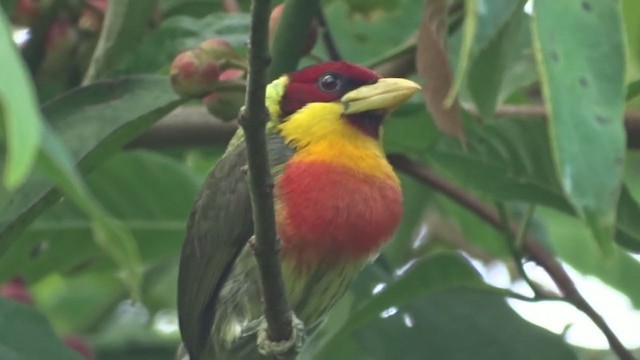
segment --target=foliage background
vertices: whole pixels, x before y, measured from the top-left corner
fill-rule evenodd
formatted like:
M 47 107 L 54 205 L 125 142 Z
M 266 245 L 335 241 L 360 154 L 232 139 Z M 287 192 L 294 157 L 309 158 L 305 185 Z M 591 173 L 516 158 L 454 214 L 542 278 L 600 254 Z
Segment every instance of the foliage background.
M 523 11 L 524 2 L 508 0 L 425 1 L 399 0 L 388 1 L 328 0 L 320 4 L 342 58 L 372 67 L 384 74 L 411 77 L 424 84 L 426 93 L 396 111 L 384 129 L 385 151 L 410 159 L 412 167 L 393 162 L 401 171 L 405 201 L 405 219 L 394 240 L 362 274 L 304 350 L 302 358 L 339 359 L 435 358 L 440 359 L 596 359 L 613 357 L 612 353 L 575 348 L 560 336 L 525 321 L 507 305 L 505 298 L 529 296 L 534 301 L 557 298 L 556 291 L 532 282 L 533 290 L 520 295 L 487 284 L 469 261 L 506 264 L 513 283 L 522 281 L 521 263 L 539 258 L 526 243 L 625 294 L 636 308 L 640 308 L 639 263 L 630 254 L 640 251 L 640 177 L 638 96 L 640 89 L 640 7 L 636 1 L 536 0 L 532 16 Z M 190 206 L 205 175 L 221 154 L 235 126 L 210 117 L 197 100 L 188 102 L 173 93 L 166 75 L 173 56 L 211 37 L 222 37 L 243 53 L 249 29 L 248 1 L 177 0 L 117 1 L 36 0 L 37 13 L 21 7 L 30 1 L 2 0 L 0 18 L 0 140 L 2 183 L 0 190 L 0 282 L 23 277 L 34 300 L 33 308 L 0 298 L 0 359 L 78 359 L 59 339 L 80 334 L 99 359 L 171 359 L 179 341 L 175 311 L 177 259 Z M 318 41 L 310 56 L 301 59 L 300 66 L 331 58 L 324 41 Z M 16 28 L 29 28 L 29 40 L 17 47 L 11 38 Z M 426 185 L 416 178 L 415 166 L 440 180 Z M 487 217 L 459 199 L 476 199 Z M 565 292 L 560 300 L 576 304 L 576 298 Z M 442 183 L 456 186 L 453 198 Z

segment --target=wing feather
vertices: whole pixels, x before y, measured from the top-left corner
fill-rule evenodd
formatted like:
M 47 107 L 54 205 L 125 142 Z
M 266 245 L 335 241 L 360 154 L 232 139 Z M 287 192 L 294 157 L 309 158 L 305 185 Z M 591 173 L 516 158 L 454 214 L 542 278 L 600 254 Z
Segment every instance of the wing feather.
M 243 168 L 247 163 L 244 141 L 236 141 L 219 161 L 207 177 L 194 205 L 188 222 L 186 238 L 183 245 L 180 263 L 178 285 L 178 308 L 180 328 L 184 344 L 192 360 L 198 360 L 206 349 L 215 316 L 218 297 L 229 275 L 238 256 L 253 233 L 253 225 L 249 192 Z M 291 158 L 292 151 L 277 134 L 270 132 L 267 136 L 271 169 L 282 169 L 283 165 Z

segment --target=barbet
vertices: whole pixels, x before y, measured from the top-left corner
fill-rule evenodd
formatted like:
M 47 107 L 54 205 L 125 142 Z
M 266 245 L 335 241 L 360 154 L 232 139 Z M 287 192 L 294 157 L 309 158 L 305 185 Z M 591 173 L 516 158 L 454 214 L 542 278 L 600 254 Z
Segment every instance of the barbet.
M 294 313 L 304 324 L 308 332 L 316 328 L 363 267 L 377 254 L 383 244 L 390 239 L 402 216 L 402 200 L 400 184 L 381 147 L 380 136 L 382 122 L 389 112 L 404 102 L 421 88 L 406 79 L 382 78 L 371 70 L 345 62 L 330 62 L 308 67 L 275 80 L 266 89 L 266 103 L 270 117 L 267 127 L 267 138 L 270 163 L 275 182 L 274 194 L 277 232 L 282 244 L 280 255 L 287 298 Z M 256 332 L 263 315 L 258 269 L 247 241 L 253 234 L 250 200 L 246 180 L 246 148 L 240 131 L 230 143 L 226 152 L 209 175 L 192 211 L 180 262 L 178 308 L 184 347 L 192 360 L 215 359 L 259 359 L 256 341 Z

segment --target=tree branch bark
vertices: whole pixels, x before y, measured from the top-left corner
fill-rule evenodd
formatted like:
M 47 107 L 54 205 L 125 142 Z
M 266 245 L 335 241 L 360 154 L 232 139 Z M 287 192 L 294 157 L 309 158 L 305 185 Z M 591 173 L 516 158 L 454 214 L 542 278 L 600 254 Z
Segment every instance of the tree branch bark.
M 634 356 L 627 350 L 599 313 L 596 312 L 578 291 L 573 281 L 552 254 L 531 236 L 525 236 L 523 240 L 523 250 L 540 266 L 547 272 L 556 285 L 561 291 L 567 301 L 586 314 L 603 333 L 609 342 L 611 348 L 621 360 L 635 360 Z M 500 231 L 504 230 L 498 213 L 467 192 L 448 182 L 418 162 L 410 159 L 403 155 L 392 154 L 387 157 L 396 170 L 403 172 L 428 186 L 433 188 L 465 207 Z M 512 226 L 511 230 L 515 236 L 518 229 Z
M 270 0 L 253 0 L 251 10 L 251 29 L 249 47 L 249 61 L 250 67 L 247 86 L 246 111 L 240 118 L 240 124 L 244 131 L 248 155 L 249 183 L 254 222 L 255 242 L 254 251 L 261 279 L 265 318 L 268 326 L 268 336 L 270 340 L 276 342 L 288 340 L 292 335 L 292 319 L 286 296 L 279 257 L 279 242 L 276 231 L 273 192 L 273 180 L 268 159 L 266 137 L 265 133 L 268 116 L 265 104 L 265 90 L 269 60 L 268 39 L 268 25 L 270 10 Z

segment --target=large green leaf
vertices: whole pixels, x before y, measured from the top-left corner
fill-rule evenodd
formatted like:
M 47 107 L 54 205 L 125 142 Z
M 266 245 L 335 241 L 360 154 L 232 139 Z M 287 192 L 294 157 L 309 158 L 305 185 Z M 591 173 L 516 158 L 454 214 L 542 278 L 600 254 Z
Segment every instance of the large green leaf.
M 548 148 L 548 139 L 543 121 L 529 119 L 509 119 L 483 126 L 470 123 L 466 125 L 468 137 L 466 149 L 450 139 L 444 138 L 430 155 L 430 159 L 440 170 L 453 177 L 457 182 L 470 189 L 481 192 L 496 200 L 515 200 L 544 205 L 571 212 L 571 208 L 565 199 L 556 178 Z
M 482 126 L 467 123 L 468 140 L 466 148 L 462 148 L 457 142 L 447 138 L 442 138 L 439 144 L 429 155 L 429 159 L 437 169 L 453 179 L 457 183 L 492 200 L 523 202 L 547 206 L 572 215 L 576 213 L 567 201 L 555 176 L 551 158 L 549 142 L 543 121 L 530 119 L 506 119 L 502 121 Z M 615 238 L 618 243 L 633 251 L 640 251 L 640 229 L 637 220 L 640 215 L 640 207 L 635 199 L 624 189 L 621 194 L 617 209 L 617 217 Z
M 394 153 L 399 152 L 413 154 L 426 154 L 436 143 L 440 135 L 434 123 L 430 118 L 426 111 L 424 104 L 416 97 L 409 103 L 404 105 L 392 113 L 389 119 L 385 120 L 382 135 L 384 148 L 387 153 Z
M 101 206 L 90 192 L 76 168 L 73 159 L 59 138 L 46 123 L 40 167 L 49 179 L 53 181 L 57 188 L 86 213 L 91 220 L 91 228 L 96 242 L 105 253 L 116 263 L 120 266 L 124 273 L 124 279 L 134 297 L 138 297 L 138 293 L 141 277 L 139 256 L 137 247 L 130 231 L 123 224 L 113 217 Z
M 640 23 L 636 15 L 640 13 L 640 2 L 633 0 L 622 0 L 623 15 L 626 33 L 626 39 L 628 51 L 626 52 L 627 74 L 626 81 L 628 82 L 640 80 Z
M 505 75 L 509 73 L 512 69 L 509 65 L 521 50 L 522 46 L 521 36 L 522 30 L 528 24 L 528 16 L 523 12 L 516 12 L 500 31 L 497 35 L 493 37 L 486 47 L 479 51 L 469 70 L 467 82 L 468 89 L 481 115 L 486 119 L 490 119 L 499 100 L 502 85 Z
M 621 192 L 617 212 L 617 222 L 616 235 L 615 239 L 618 244 L 633 252 L 640 253 L 640 222 L 637 220 L 640 219 L 640 206 L 635 198 L 631 194 L 628 186 L 624 186 Z
M 375 265 L 369 266 L 359 277 L 345 300 L 341 301 L 332 312 L 339 312 L 344 319 L 339 330 L 327 331 L 326 326 L 320 329 L 317 337 L 313 337 L 301 358 L 344 359 L 356 358 L 379 359 L 415 359 L 417 348 L 421 358 L 448 359 L 576 359 L 570 349 L 558 336 L 525 321 L 510 308 L 501 296 L 477 290 L 478 286 L 488 288 L 473 269 L 461 257 L 448 253 L 437 253 L 412 266 L 396 279 L 377 270 Z M 531 347 L 541 348 L 540 352 L 530 353 Z
M 84 273 L 73 277 L 64 277 L 56 274 L 52 274 L 34 284 L 30 288 L 40 310 L 45 313 L 55 331 L 62 336 L 87 333 L 100 327 L 119 302 L 126 298 L 126 290 L 120 280 L 113 274 Z
M 459 255 L 450 254 L 445 252 L 432 255 L 420 261 L 409 269 L 405 274 L 395 281 L 389 284 L 380 292 L 374 296 L 367 302 L 356 308 L 352 313 L 345 331 L 352 331 L 361 327 L 367 322 L 377 318 L 381 312 L 391 306 L 402 306 L 414 300 L 423 298 L 430 294 L 452 288 L 480 288 L 489 286 L 482 282 L 476 271 Z
M 535 44 L 545 103 L 549 113 L 549 130 L 553 156 L 562 187 L 577 212 L 588 224 L 603 249 L 610 249 L 614 233 L 616 206 L 620 190 L 625 148 L 625 133 L 623 123 L 623 114 L 625 94 L 625 62 L 624 35 L 619 1 L 573 1 L 535 0 L 534 5 L 534 19 L 533 24 Z
M 464 0 L 464 20 L 461 32 L 455 36 L 451 46 L 455 49 L 452 54 L 456 64 L 455 78 L 446 101 L 450 103 L 458 93 L 467 77 L 467 72 L 471 64 L 473 64 L 477 56 L 493 42 L 499 35 L 500 30 L 504 28 L 512 14 L 517 10 L 522 9 L 522 0 L 492 0 L 486 1 Z
M 0 358 L 7 360 L 39 360 L 43 359 L 58 360 L 79 360 L 80 356 L 60 341 L 55 335 L 44 316 L 32 308 L 18 302 L 0 297 L 0 332 Z
M 199 181 L 192 171 L 177 161 L 150 152 L 138 151 L 133 153 L 120 154 L 110 159 L 87 177 L 87 184 L 100 203 L 112 214 L 122 221 L 134 234 L 144 266 L 177 253 L 181 244 L 189 211 L 198 188 Z M 24 274 L 32 283 L 52 272 L 70 272 L 90 261 L 92 269 L 112 269 L 104 260 L 95 244 L 87 240 L 92 237 L 92 223 L 77 207 L 64 200 L 46 211 L 23 234 L 20 241 L 0 259 L 0 281 L 16 274 Z
M 150 34 L 143 43 L 133 49 L 129 60 L 122 71 L 129 74 L 142 73 L 155 73 L 167 68 L 175 56 L 182 51 L 192 48 L 197 47 L 199 43 L 209 38 L 216 37 L 224 39 L 234 46 L 239 47 L 245 44 L 248 38 L 249 26 L 249 15 L 242 13 L 235 14 L 223 13 L 216 13 L 200 19 L 196 19 L 186 16 L 178 16 L 172 17 L 163 22 L 160 27 Z
M 89 83 L 112 74 L 122 62 L 123 58 L 129 55 L 132 48 L 136 47 L 144 37 L 148 22 L 156 8 L 158 0 L 148 0 L 144 1 L 134 0 L 109 0 L 108 6 L 98 42 L 89 67 L 85 76 L 85 83 Z
M 134 77 L 119 80 L 100 82 L 71 92 L 44 106 L 43 112 L 53 128 L 71 152 L 74 161 L 82 171 L 89 171 L 137 136 L 145 129 L 182 102 L 172 90 L 168 79 L 161 77 Z M 0 255 L 5 253 L 16 240 L 18 235 L 44 210 L 60 198 L 59 192 L 54 189 L 50 180 L 40 174 L 35 174 L 14 193 L 10 195 L 5 191 L 0 193 Z
M 3 177 L 4 185 L 10 189 L 14 189 L 18 186 L 27 178 L 37 156 L 41 138 L 41 117 L 32 83 L 22 60 L 13 42 L 10 24 L 0 7 L 0 52 L 2 53 L 3 63 L 0 67 L 0 116 L 0 155 L 6 156 Z M 6 135 L 6 154 L 2 154 L 3 139 Z M 4 135 L 2 130 L 4 124 Z
M 368 63 L 372 58 L 377 58 L 391 49 L 395 48 L 411 36 L 420 23 L 421 11 L 417 11 L 415 6 L 416 2 L 412 0 L 399 0 L 399 7 L 394 12 L 379 12 L 369 17 L 349 17 L 349 6 L 342 1 L 335 1 L 325 8 L 328 22 L 332 33 L 341 35 L 334 37 L 344 59 L 358 63 Z
M 547 359 L 562 360 L 573 360 L 578 359 L 571 349 L 559 336 L 526 321 L 517 315 L 500 296 L 471 290 L 455 289 L 431 295 L 408 306 L 391 307 L 384 314 L 350 337 L 344 337 L 347 343 L 354 341 L 367 359 L 415 359 L 417 350 L 423 359 L 465 360 L 469 359 L 484 360 L 506 359 L 529 360 Z M 341 356 L 342 346 L 333 349 L 326 358 L 337 359 L 348 359 Z

